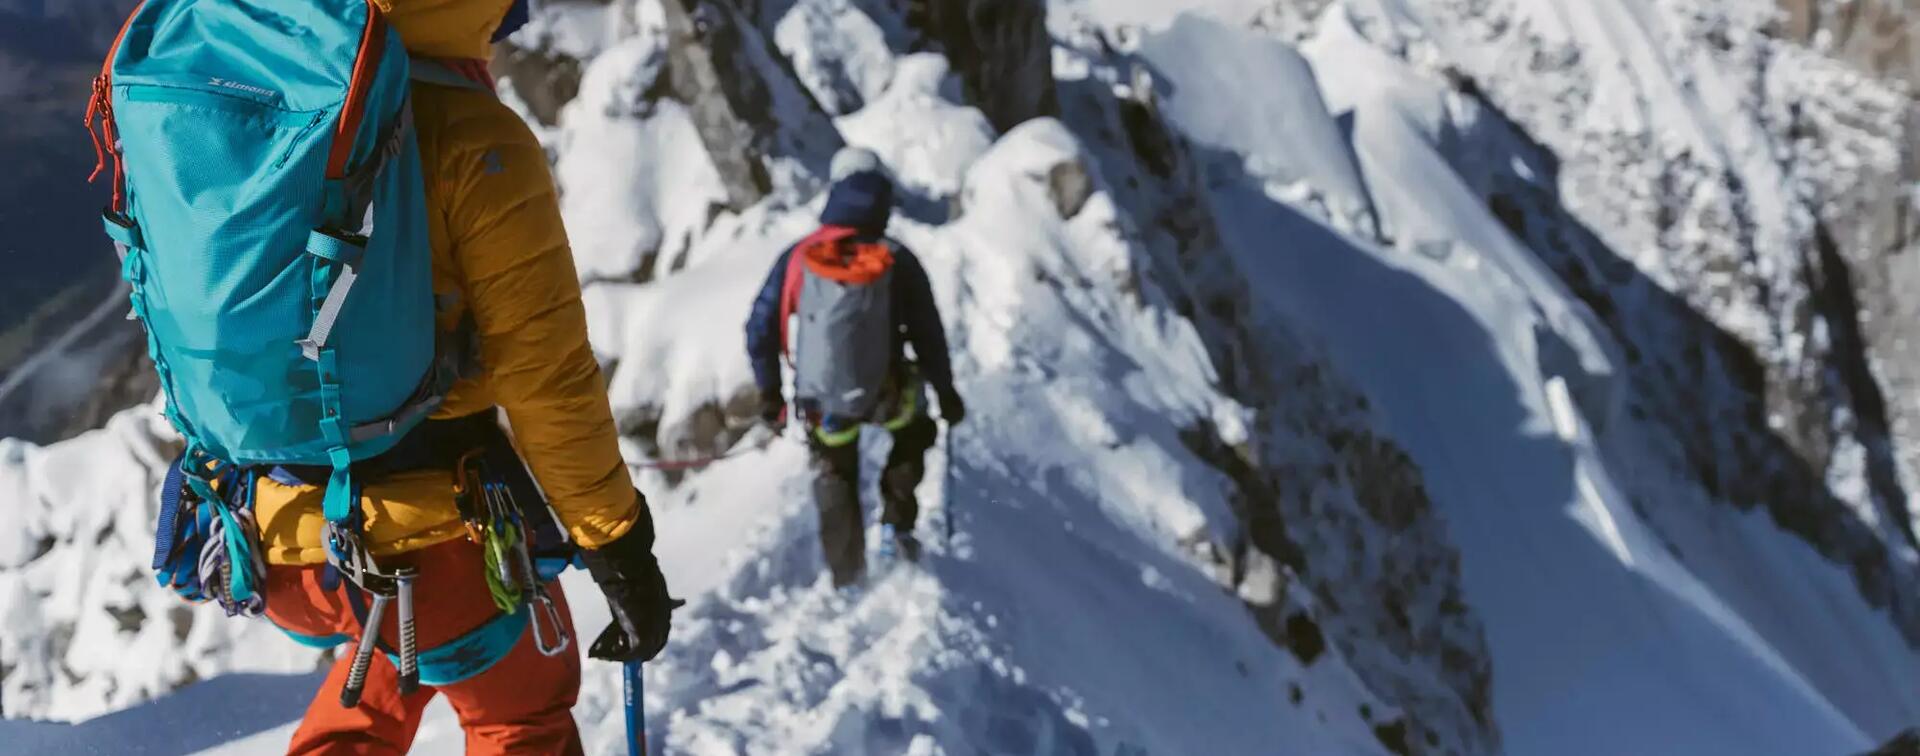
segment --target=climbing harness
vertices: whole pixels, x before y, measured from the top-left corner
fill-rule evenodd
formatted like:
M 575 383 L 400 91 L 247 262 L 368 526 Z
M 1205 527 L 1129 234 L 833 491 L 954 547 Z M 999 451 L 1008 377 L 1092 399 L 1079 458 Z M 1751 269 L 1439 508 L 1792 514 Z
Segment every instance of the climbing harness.
M 801 400 L 801 414 L 810 429 L 810 440 L 831 448 L 845 447 L 859 441 L 864 424 L 876 424 L 890 432 L 900 431 L 925 412 L 924 403 L 925 384 L 916 367 L 909 365 L 903 373 L 889 380 L 878 408 L 883 410 L 892 405 L 892 413 L 884 420 L 853 422 L 821 412 L 816 403 Z
M 427 649 L 419 648 L 416 612 L 418 574 L 413 567 L 383 568 L 370 553 L 364 540 L 364 511 L 356 505 L 326 529 L 326 584 L 340 587 L 361 627 L 358 639 L 342 634 L 316 637 L 287 632 L 297 642 L 320 649 L 355 642 L 341 703 L 350 707 L 360 700 L 374 651 L 383 652 L 400 672 L 400 688 L 403 695 L 424 686 L 448 685 L 477 675 L 510 653 L 530 625 L 537 651 L 550 657 L 568 650 L 572 638 L 557 604 L 541 586 L 556 579 L 572 558 L 572 547 L 544 505 L 535 487 L 491 412 L 427 422 L 387 455 L 356 463 L 355 480 L 375 481 L 400 472 L 437 469 L 448 471 L 454 482 L 456 503 L 470 538 L 484 550 L 489 591 L 502 612 L 464 635 Z M 284 484 L 309 484 L 330 474 L 324 467 L 282 467 L 267 473 Z M 382 643 L 379 633 L 392 616 L 397 625 L 397 648 Z M 362 492 L 356 487 L 351 500 L 360 501 Z

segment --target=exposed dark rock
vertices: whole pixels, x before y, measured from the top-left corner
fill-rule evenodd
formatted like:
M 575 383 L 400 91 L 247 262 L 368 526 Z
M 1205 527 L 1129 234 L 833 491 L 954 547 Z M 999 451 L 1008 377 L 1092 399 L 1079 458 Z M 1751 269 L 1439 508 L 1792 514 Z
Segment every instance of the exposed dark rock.
M 1869 604 L 1888 609 L 1910 642 L 1920 643 L 1920 593 L 1915 590 L 1914 570 L 1894 553 L 1893 545 L 1912 543 L 1892 429 L 1901 415 L 1882 386 L 1900 387 L 1898 362 L 1873 345 L 1874 333 L 1863 321 L 1881 326 L 1883 340 L 1898 335 L 1897 322 L 1882 321 L 1868 298 L 1889 285 L 1884 276 L 1857 276 L 1828 223 L 1817 227 L 1798 264 L 1806 298 L 1769 327 L 1804 334 L 1825 332 L 1825 343 L 1792 362 L 1766 358 L 1748 336 L 1731 332 L 1712 317 L 1716 302 L 1751 299 L 1763 313 L 1778 293 L 1749 273 L 1753 222 L 1742 209 L 1744 188 L 1738 178 L 1684 153 L 1663 163 L 1653 191 L 1673 207 L 1688 206 L 1695 194 L 1722 199 L 1727 209 L 1691 223 L 1717 223 L 1715 237 L 1731 241 L 1723 248 L 1704 249 L 1681 259 L 1681 291 L 1668 291 L 1612 249 L 1562 202 L 1560 158 L 1489 101 L 1480 128 L 1501 134 L 1483 143 L 1505 145 L 1504 152 L 1481 152 L 1472 158 L 1478 165 L 1530 165 L 1528 176 L 1496 175 L 1490 203 L 1519 240 L 1531 247 L 1589 307 L 1627 356 L 1622 372 L 1636 396 L 1633 412 L 1667 428 L 1679 451 L 1675 463 L 1714 500 L 1766 510 L 1774 521 L 1850 572 Z M 1862 521 L 1827 485 L 1826 475 L 1844 431 L 1862 441 L 1869 502 L 1883 510 L 1886 533 Z M 1687 233 L 1678 215 L 1655 220 L 1674 235 Z M 1663 237 L 1663 245 L 1690 250 L 1681 239 Z M 1835 427 L 1835 415 L 1852 417 L 1850 428 Z
M 1863 756 L 1920 756 L 1920 729 L 1910 729 L 1900 733 L 1879 747 Z
M 126 287 L 88 276 L 9 331 L 0 334 L 0 364 L 10 362 L 13 370 L 0 370 L 0 429 L 0 437 L 17 437 L 38 443 L 52 443 L 104 425 L 107 419 L 120 411 L 155 397 L 159 382 L 146 355 L 146 346 L 140 326 L 121 317 L 127 310 Z M 19 353 L 7 354 L 9 345 L 19 347 Z
M 1392 722 L 1373 726 L 1372 731 L 1376 738 L 1388 751 L 1401 756 L 1407 756 L 1412 753 L 1408 738 L 1409 734 L 1408 723 L 1404 720 L 1396 720 Z
M 826 114 L 796 79 L 786 59 L 778 54 L 753 21 L 729 0 L 662 0 L 670 36 L 668 72 L 672 97 L 688 106 L 700 136 L 727 190 L 730 209 L 738 211 L 756 203 L 774 190 L 773 159 L 794 160 L 806 166 L 814 176 L 825 175 L 832 155 L 843 143 Z
M 1325 638 L 1318 625 L 1314 620 L 1302 611 L 1288 617 L 1285 623 L 1284 633 L 1287 640 L 1286 646 L 1304 666 L 1313 664 L 1325 650 Z
M 1492 721 L 1492 669 L 1483 630 L 1461 597 L 1459 558 L 1426 495 L 1420 471 L 1390 440 L 1373 432 L 1364 399 L 1300 342 L 1256 298 L 1222 243 L 1207 187 L 1246 179 L 1218 173 L 1243 163 L 1193 144 L 1166 125 L 1148 101 L 1116 101 L 1106 85 L 1062 82 L 1058 97 L 1117 205 L 1144 226 L 1135 268 L 1143 272 L 1140 302 L 1161 304 L 1190 318 L 1209 352 L 1220 389 L 1249 410 L 1248 427 L 1227 434 L 1207 421 L 1181 434 L 1187 447 L 1231 482 L 1226 494 L 1241 527 L 1228 572 L 1262 632 L 1306 661 L 1336 649 L 1374 694 L 1405 714 L 1405 738 L 1410 742 L 1440 741 L 1434 752 L 1498 750 L 1499 735 Z M 1327 244 L 1345 243 L 1328 233 Z M 1108 61 L 1126 71 L 1127 61 Z
M 1085 165 L 1077 161 L 1069 161 L 1058 164 L 1050 170 L 1048 178 L 1049 191 L 1057 210 L 1062 218 L 1070 219 L 1077 216 L 1093 193 L 1093 185 Z
M 105 607 L 105 609 L 114 620 L 119 631 L 124 634 L 130 634 L 137 633 L 145 621 L 147 616 L 144 610 L 137 605 L 126 607 Z
M 183 606 L 176 606 L 168 609 L 167 613 L 172 625 L 176 642 L 184 643 L 189 635 L 193 626 L 195 614 L 191 607 Z
M 909 0 L 908 23 L 938 44 L 948 58 L 953 71 L 960 75 L 968 101 L 980 109 L 994 127 L 1003 133 L 1028 120 L 1060 113 L 1052 67 L 1052 40 L 1047 29 L 1045 0 Z
M 549 126 L 557 124 L 560 109 L 578 95 L 583 69 L 581 61 L 556 52 L 522 48 L 510 43 L 500 43 L 496 48 L 492 64 L 493 72 L 508 84 L 541 124 Z
M 60 438 L 69 438 L 91 429 L 103 427 L 109 418 L 125 409 L 153 399 L 159 393 L 159 379 L 152 362 L 144 352 L 144 345 L 135 339 L 122 358 L 110 363 L 101 374 L 97 387 L 75 411 L 58 432 Z
M 1920 82 L 1920 46 L 1915 34 L 1920 34 L 1920 15 L 1913 4 L 1905 0 L 1778 0 L 1785 15 L 1781 33 L 1790 38 L 1805 42 L 1812 42 L 1816 35 L 1825 35 L 1833 56 L 1871 73 L 1888 75 L 1910 82 Z

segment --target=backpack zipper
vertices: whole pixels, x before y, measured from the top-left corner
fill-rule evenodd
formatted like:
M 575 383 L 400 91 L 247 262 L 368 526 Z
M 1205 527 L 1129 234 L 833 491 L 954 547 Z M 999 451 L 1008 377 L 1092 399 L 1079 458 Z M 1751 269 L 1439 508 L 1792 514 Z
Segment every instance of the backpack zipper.
M 385 18 L 373 0 L 366 0 L 368 19 L 356 58 L 344 104 L 329 156 L 326 175 L 330 179 L 344 178 L 365 113 L 368 90 L 384 56 L 387 39 Z
M 96 151 L 96 165 L 87 182 L 93 182 L 106 166 L 111 154 L 113 175 L 112 199 L 109 210 L 116 214 L 123 213 L 125 208 L 124 175 L 124 163 L 119 149 L 117 130 L 114 123 L 111 101 L 111 70 L 118 51 L 131 25 L 144 6 L 143 0 L 129 14 L 115 38 L 102 65 L 100 74 L 93 80 L 92 91 L 84 122 Z M 101 127 L 96 131 L 96 118 Z
M 299 131 L 271 166 L 276 170 L 282 167 L 294 156 L 309 133 L 323 124 L 330 110 L 306 111 L 294 111 L 223 89 L 152 84 L 122 84 L 123 103 L 160 103 L 253 115 L 271 120 L 277 126 L 290 128 L 298 127 Z

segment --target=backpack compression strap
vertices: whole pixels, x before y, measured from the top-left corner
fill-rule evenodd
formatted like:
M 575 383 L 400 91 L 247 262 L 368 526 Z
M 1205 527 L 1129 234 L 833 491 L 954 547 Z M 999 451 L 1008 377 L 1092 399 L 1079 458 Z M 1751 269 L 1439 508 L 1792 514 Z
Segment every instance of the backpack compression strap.
M 351 518 L 360 495 L 352 474 L 351 444 L 385 436 L 439 408 L 443 398 L 440 391 L 422 391 L 403 409 L 390 418 L 350 427 L 346 421 L 334 352 L 326 346 L 358 274 L 358 265 L 366 249 L 366 240 L 374 231 L 373 191 L 380 174 L 403 150 L 414 129 L 413 105 L 409 97 L 373 157 L 341 178 L 346 218 L 358 218 L 360 227 L 354 230 L 316 229 L 309 236 L 308 253 L 332 262 L 336 273 L 328 283 L 316 278 L 315 287 L 325 286 L 323 302 L 307 337 L 299 342 L 304 357 L 318 363 L 322 374 L 322 399 L 327 417 L 321 429 L 333 447 L 329 453 L 330 473 L 323 509 L 327 521 L 341 525 Z M 481 83 L 439 61 L 415 56 L 408 58 L 410 79 L 421 82 L 490 92 Z
M 356 229 L 320 228 L 309 233 L 307 253 L 329 262 L 333 275 L 314 278 L 315 293 L 323 301 L 306 338 L 297 342 L 305 358 L 316 362 L 321 374 L 321 394 L 323 409 L 322 432 L 332 447 L 327 455 L 333 469 L 322 508 L 328 521 L 339 523 L 347 520 L 358 497 L 351 472 L 351 443 L 374 438 L 397 427 L 400 419 L 431 411 L 439 403 L 410 405 L 395 418 L 357 426 L 350 425 L 345 414 L 336 352 L 329 347 L 329 339 L 356 280 L 369 236 L 375 232 L 374 188 L 386 168 L 401 154 L 413 129 L 411 99 L 404 101 L 395 120 L 369 159 L 340 179 L 345 218 L 357 220 Z

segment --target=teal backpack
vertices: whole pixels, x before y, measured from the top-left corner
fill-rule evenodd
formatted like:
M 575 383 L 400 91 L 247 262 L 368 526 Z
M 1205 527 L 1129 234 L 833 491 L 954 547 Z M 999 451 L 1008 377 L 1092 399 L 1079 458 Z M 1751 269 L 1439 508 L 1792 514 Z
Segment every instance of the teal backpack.
M 122 276 L 131 286 L 132 317 L 142 323 L 166 401 L 166 416 L 188 443 L 176 470 L 188 497 L 219 506 L 213 524 L 236 549 L 249 519 L 251 476 L 237 472 L 275 464 L 331 468 L 324 506 L 330 529 L 329 552 L 358 550 L 358 496 L 351 465 L 386 451 L 436 408 L 452 378 L 436 351 L 435 311 L 422 168 L 411 122 L 409 60 L 401 41 L 367 0 L 148 0 L 129 17 L 96 80 L 87 121 L 114 189 L 103 223 L 122 258 Z M 257 606 L 255 576 L 234 568 L 215 598 Z M 179 524 L 162 511 L 162 540 Z M 260 563 L 251 553 L 231 566 Z

